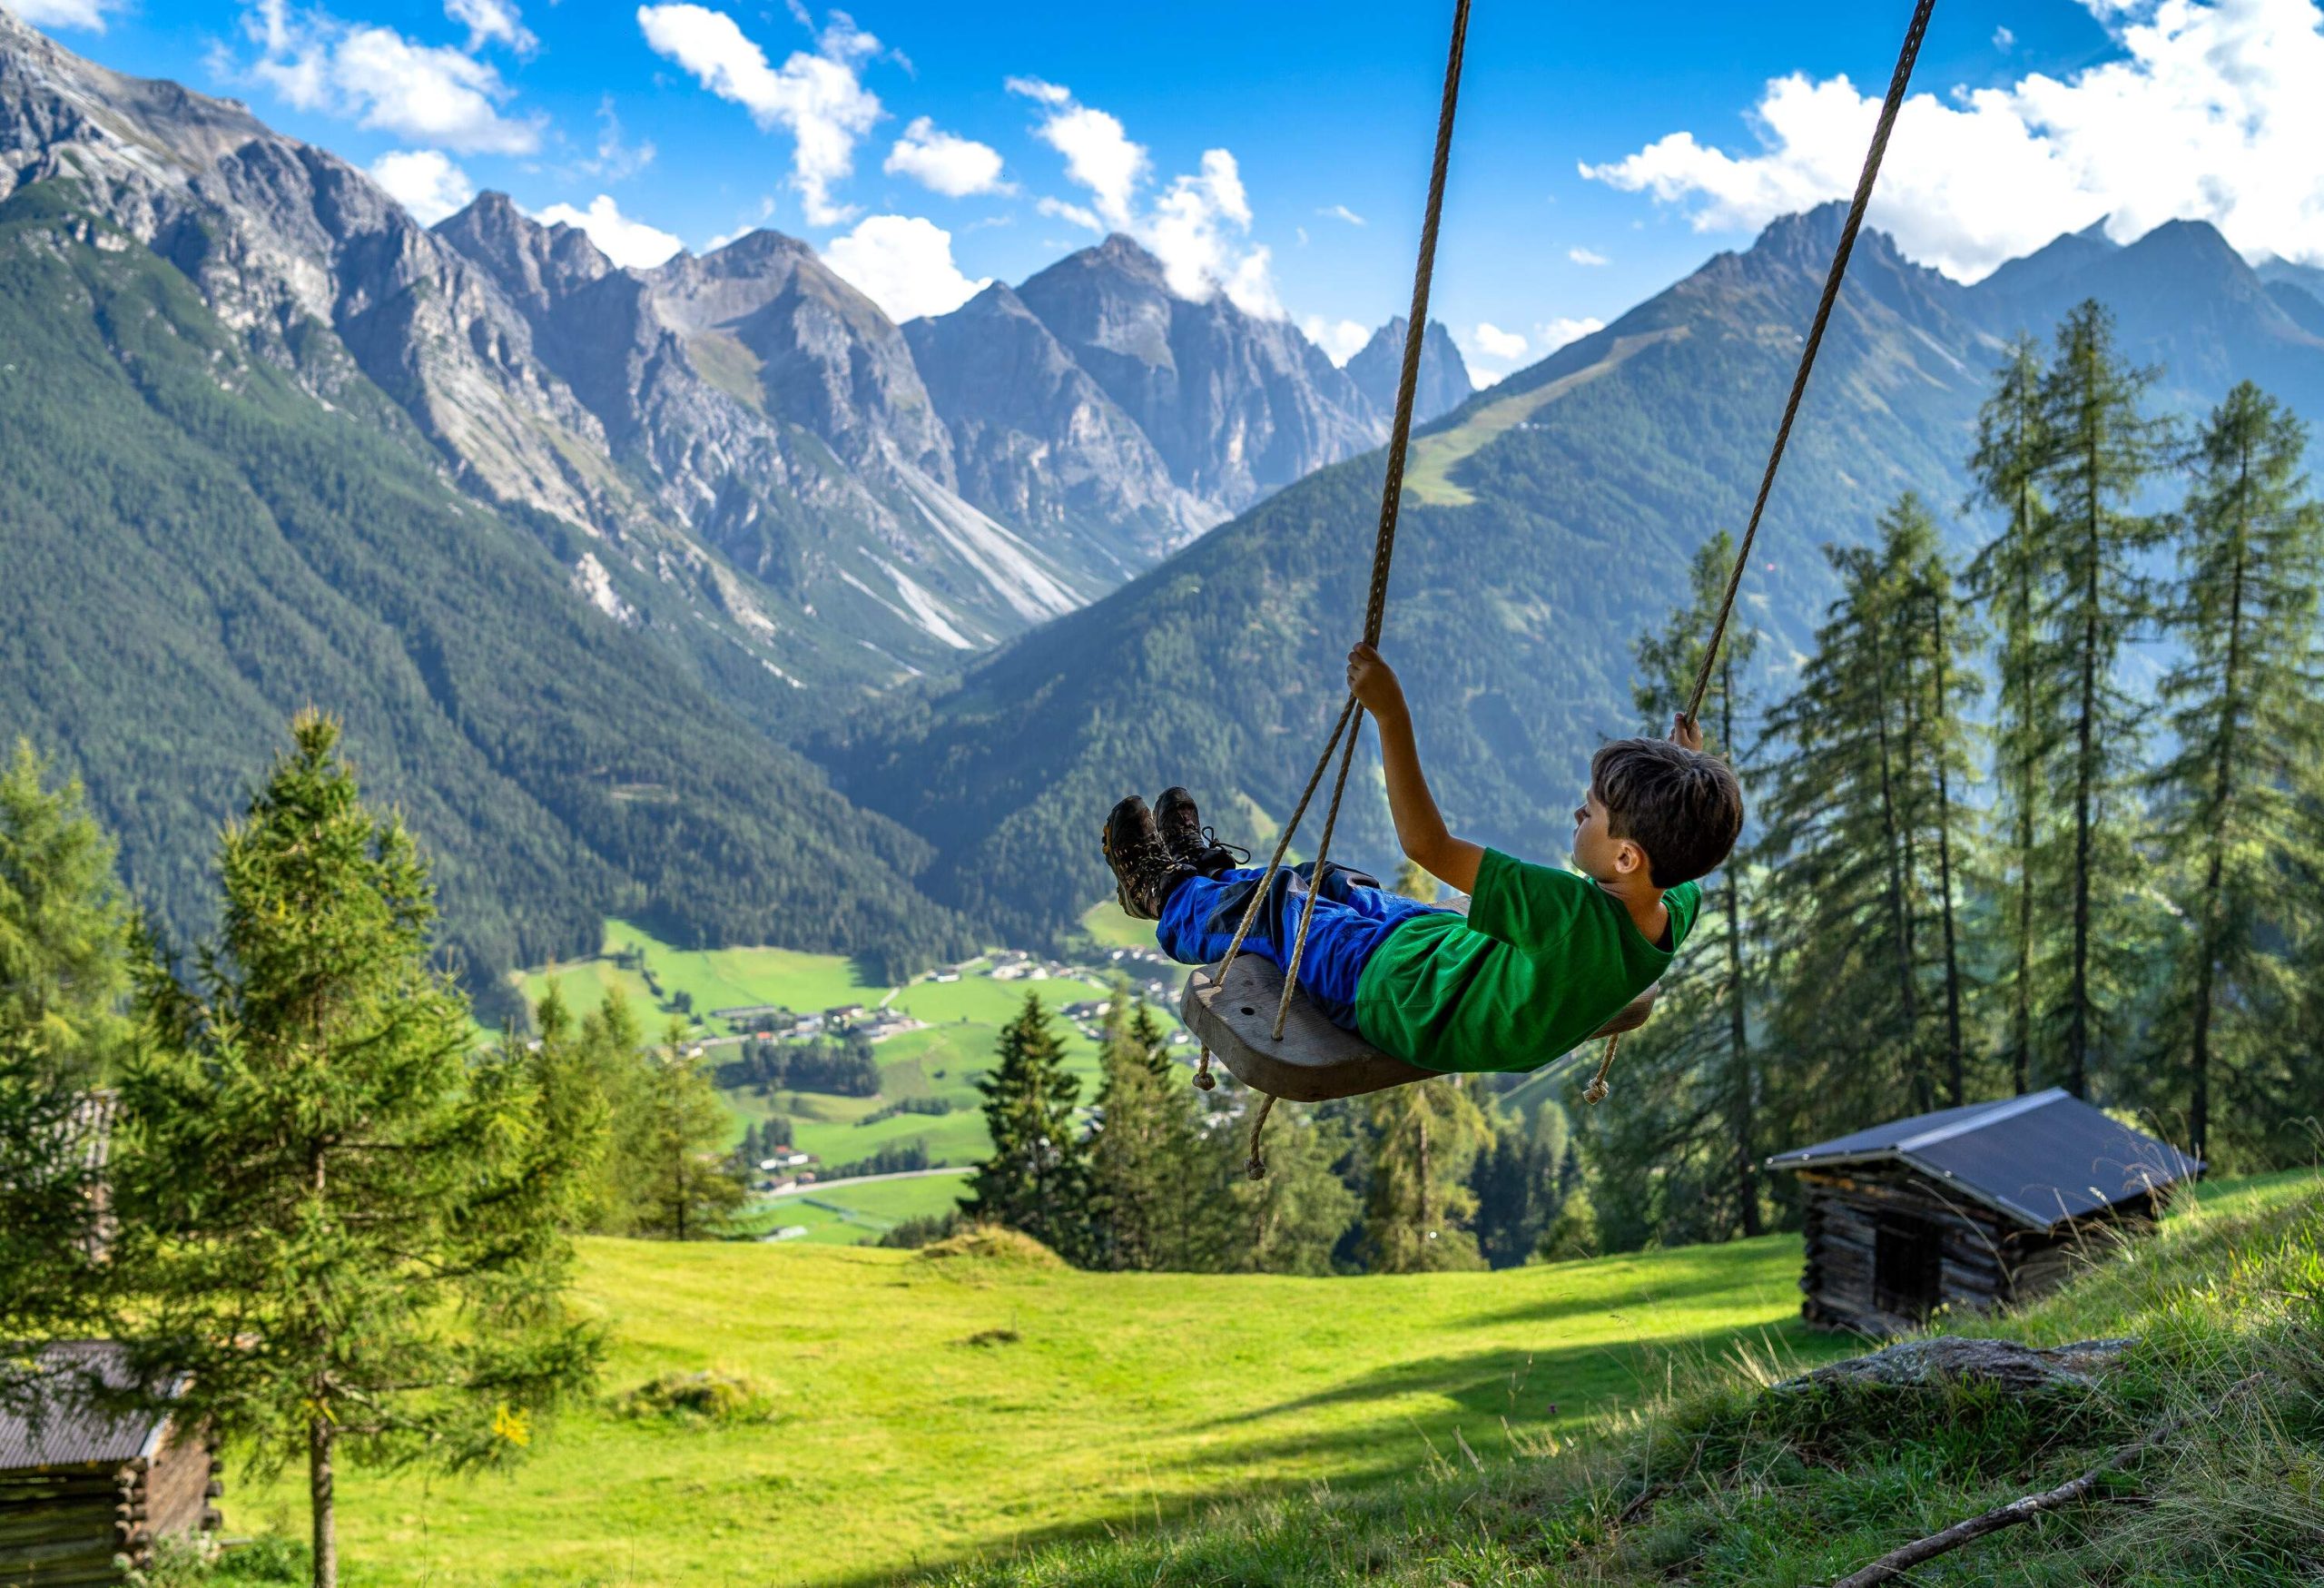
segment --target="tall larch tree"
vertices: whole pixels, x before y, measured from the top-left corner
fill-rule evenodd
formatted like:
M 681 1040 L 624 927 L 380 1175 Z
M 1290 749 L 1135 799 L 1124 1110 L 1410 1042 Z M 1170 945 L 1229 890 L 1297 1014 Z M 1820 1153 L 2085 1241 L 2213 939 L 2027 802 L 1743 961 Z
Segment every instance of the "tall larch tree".
M 2119 684 L 2118 666 L 2124 646 L 2150 626 L 2152 597 L 2140 562 L 2164 533 L 2164 520 L 2135 510 L 2154 475 L 2169 464 L 2172 444 L 2170 423 L 2142 411 L 2154 373 L 2129 366 L 2115 345 L 2112 314 L 2093 300 L 2070 311 L 2057 331 L 2055 353 L 2040 393 L 2046 445 L 2038 479 L 2055 516 L 2038 568 L 2039 620 L 2048 628 L 2049 697 L 2063 711 L 2066 728 L 2047 759 L 2047 794 L 2063 815 L 2049 843 L 2045 876 L 2067 912 L 2065 965 L 2057 1016 L 2059 1075 L 2072 1094 L 2088 1095 L 2093 1050 L 2127 1034 L 2128 1003 L 2147 926 L 2139 911 L 2138 801 L 2142 704 Z
M 1748 1238 L 1761 1232 L 1759 1099 L 1748 1025 L 1749 990 L 1744 868 L 1738 860 L 1706 881 L 1703 922 L 1718 942 L 1690 944 L 1689 971 L 1708 961 L 1717 966 L 1715 974 L 1688 974 L 1686 995 L 1658 1010 L 1656 1036 L 1647 1045 L 1665 1065 L 1699 1072 L 1686 1079 L 1667 1077 L 1668 1084 L 1638 1089 L 1664 1117 L 1648 1130 L 1673 1149 L 1706 1128 L 1724 1130 L 1729 1188 L 1720 1201 L 1732 1212 L 1732 1230 Z M 1672 717 L 1688 707 L 1735 556 L 1733 538 L 1723 530 L 1698 550 L 1690 566 L 1689 601 L 1673 612 L 1664 628 L 1637 640 L 1634 699 L 1650 734 L 1667 732 Z M 1701 715 L 1707 749 L 1739 764 L 1740 745 L 1757 730 L 1757 706 L 1748 685 L 1761 639 L 1758 630 L 1738 621 L 1730 627 L 1710 676 Z
M 1775 954 L 1770 1021 L 1789 1060 L 1774 1084 L 1787 1134 L 1830 1133 L 1827 1128 L 1896 1111 L 1898 1100 L 1925 1110 L 1967 1084 L 1955 1077 L 1964 975 L 1952 897 L 1959 855 L 1966 844 L 1971 811 L 1956 794 L 1970 759 L 1968 713 L 1975 686 L 1935 526 L 1923 505 L 1909 493 L 1881 518 L 1875 545 L 1827 551 L 1843 583 L 1793 694 L 1768 715 L 1772 782 L 1761 804 L 1765 836 L 1756 857 L 1780 884 L 1768 889 L 1768 939 Z
M 1991 880 L 2006 923 L 2007 947 L 1991 990 L 2000 1003 L 2001 1046 L 2015 1093 L 2030 1090 L 2040 1012 L 2051 1000 L 2040 982 L 2038 893 L 2049 812 L 2043 774 L 2063 732 L 2048 626 L 2043 620 L 2055 522 L 2041 487 L 2052 450 L 2040 348 L 2030 337 L 2014 340 L 1980 413 L 1973 466 L 1979 500 L 2003 514 L 2002 528 L 1972 561 L 1965 582 L 1972 596 L 1984 607 L 1994 643 L 1998 693 L 1994 722 L 1997 796 L 1993 807 L 1994 873 Z
M 1369 1100 L 1373 1140 L 1362 1245 L 1368 1272 L 1398 1273 L 1476 1268 L 1485 1266 L 1469 1223 L 1476 1204 L 1469 1180 L 1475 1157 L 1492 1143 L 1491 1125 L 1467 1090 L 1467 1078 L 1448 1076 L 1390 1088 Z
M 132 1287 L 119 1320 L 148 1383 L 185 1376 L 180 1415 L 247 1452 L 261 1472 L 302 1460 L 307 1471 L 315 1588 L 337 1582 L 336 1485 L 342 1465 L 468 1467 L 513 1462 L 529 1441 L 532 1418 L 587 1386 L 598 1354 L 597 1334 L 566 1309 L 571 1206 L 576 1193 L 527 1066 L 504 1050 L 472 1052 L 467 1001 L 432 960 L 433 889 L 410 833 L 364 807 L 331 719 L 310 713 L 292 724 L 293 745 L 222 843 L 221 933 L 197 954 L 190 986 L 149 962 L 138 993 L 145 1041 L 123 1071 L 115 1159 L 121 1234 L 115 1264 Z
M 2316 794 L 2324 751 L 2324 686 L 2317 630 L 2319 585 L 2324 585 L 2324 510 L 2307 492 L 2307 426 L 2274 399 L 2245 381 L 2211 412 L 2196 445 L 2193 481 L 2176 527 L 2178 577 L 2163 619 L 2183 656 L 2161 685 L 2172 754 L 2153 773 L 2156 814 L 2170 887 L 2182 923 L 2169 993 L 2155 1029 L 2162 1084 L 2144 1092 L 2149 1105 L 2185 1115 L 2189 1149 L 2200 1157 L 2242 1153 L 2260 1163 L 2277 1156 L 2269 1126 L 2303 1106 L 2281 1092 L 2280 1050 L 2306 976 L 2285 958 L 2285 945 L 2314 941 L 2324 852 L 2303 797 Z M 2226 1133 L 2217 1129 L 2221 1092 L 2235 1098 L 2240 1126 Z
M 1971 839 L 1973 807 L 1962 797 L 1974 779 L 1978 748 L 1974 713 L 1983 688 L 1976 663 L 1979 641 L 1942 548 L 1937 524 L 1916 495 L 1907 492 L 1881 521 L 1880 553 L 1894 615 L 1890 629 L 1898 654 L 1907 853 L 1915 862 L 1935 917 L 1934 943 L 1925 950 L 1933 977 L 1936 1046 L 1947 1106 L 1966 1103 L 1972 1084 L 1965 1009 L 1967 991 L 1959 910 Z

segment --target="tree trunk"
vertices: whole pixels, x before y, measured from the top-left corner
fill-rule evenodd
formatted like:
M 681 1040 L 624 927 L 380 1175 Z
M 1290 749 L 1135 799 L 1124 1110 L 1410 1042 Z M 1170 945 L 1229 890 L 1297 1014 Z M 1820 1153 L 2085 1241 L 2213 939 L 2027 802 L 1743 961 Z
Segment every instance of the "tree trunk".
M 2022 1096 L 2030 1090 L 2033 1010 L 2033 926 L 2034 843 L 2034 804 L 2037 770 L 2034 742 L 2036 714 L 2034 665 L 2030 654 L 2019 657 L 2020 741 L 2014 771 L 2017 782 L 2015 834 L 2018 876 L 2014 942 L 2016 962 L 2012 1014 L 2011 1065 L 2014 1093 Z M 2023 646 L 2029 650 L 2033 640 L 2030 551 L 2021 557 L 2014 620 Z M 2030 525 L 2030 502 L 2021 501 L 2021 520 Z
M 1883 840 L 1887 860 L 1890 912 L 1899 950 L 1899 993 L 1915 1111 L 1927 1112 L 1935 1104 L 1917 1058 L 1917 1010 L 1914 971 L 1909 952 L 1909 909 L 1906 902 L 1892 783 L 1884 654 L 1879 636 L 1879 615 L 1875 611 L 1868 625 L 1875 694 L 1876 741 L 1879 769 Z
M 1956 1108 L 1965 1102 L 1965 1073 L 1950 843 L 1949 776 L 1945 762 L 1945 738 L 1938 734 L 1935 758 L 1939 886 L 1945 962 L 1945 989 L 1947 1028 L 1949 1103 Z M 1945 632 L 1943 592 L 1933 591 L 1931 621 L 1935 715 L 1942 724 L 1948 707 Z
M 333 1455 L 334 1432 L 327 1415 L 314 1414 L 309 1420 L 310 1513 L 312 1548 L 312 1588 L 337 1588 L 339 1574 L 336 1545 Z
M 2230 597 L 2229 646 L 2222 683 L 2222 717 L 2219 733 L 2197 981 L 2191 1046 L 2190 1151 L 2199 1159 L 2207 1157 L 2210 1104 L 2211 1032 L 2217 967 L 2223 947 L 2223 922 L 2221 898 L 2233 785 L 2233 753 L 2240 730 L 2242 619 L 2249 548 L 2249 449 L 2244 446 L 2239 461 L 2238 513 Z
M 1728 1029 L 1730 1057 L 1730 1126 L 1736 1151 L 1736 1186 L 1740 1232 L 1747 1238 L 1761 1234 L 1755 1145 L 1755 1087 L 1748 1050 L 1741 927 L 1740 868 L 1730 863 L 1723 893 L 1728 923 L 1727 939 Z M 1721 745 L 1732 756 L 1734 744 L 1732 664 L 1722 657 L 1720 692 Z
M 2073 942 L 2067 1041 L 2068 1091 L 2078 1099 L 2087 1095 L 2087 1060 L 2090 1032 L 2089 944 L 2091 927 L 2091 874 L 2096 773 L 2095 716 L 2098 692 L 2101 540 L 2101 467 L 2093 416 L 2085 415 L 2083 438 L 2085 512 L 2083 605 L 2079 676 L 2080 707 L 2077 726 L 2074 861 L 2071 890 L 2073 903 Z M 2085 372 L 2085 381 L 2094 382 L 2094 372 Z

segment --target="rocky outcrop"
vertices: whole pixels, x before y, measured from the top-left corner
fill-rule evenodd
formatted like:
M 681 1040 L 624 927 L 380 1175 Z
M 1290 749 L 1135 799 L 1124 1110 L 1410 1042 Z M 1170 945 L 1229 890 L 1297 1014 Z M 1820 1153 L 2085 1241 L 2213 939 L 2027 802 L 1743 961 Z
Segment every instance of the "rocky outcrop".
M 935 409 L 950 432 L 960 492 L 966 498 L 1042 543 L 1078 540 L 1095 548 L 1127 577 L 1210 526 L 1218 518 L 1173 480 L 1168 468 L 1146 435 L 1007 285 L 994 283 L 951 314 L 910 321 L 902 328 Z
M 1146 433 L 1180 486 L 1227 513 L 1324 466 L 1378 444 L 1385 424 L 1353 381 L 1289 322 L 1259 318 L 1240 309 L 1222 291 L 1198 302 L 1171 293 L 1160 261 L 1134 241 L 1118 234 L 1049 267 L 1020 285 L 1018 295 L 1094 380 Z
M 1413 424 L 1423 424 L 1466 402 L 1474 391 L 1470 373 L 1448 330 L 1441 322 L 1431 321 L 1422 342 L 1419 379 L 1415 390 Z M 1405 316 L 1393 317 L 1344 367 L 1344 371 L 1385 422 L 1392 421 L 1408 326 Z
M 1980 1383 L 2014 1393 L 2093 1388 L 2097 1376 L 2112 1368 L 2137 1342 L 2130 1338 L 2093 1339 L 2053 1347 L 2034 1347 L 2011 1341 L 1947 1336 L 1904 1341 L 1863 1356 L 1827 1365 L 1775 1386 L 1777 1393 L 1815 1388 L 1873 1386 L 1905 1389 Z

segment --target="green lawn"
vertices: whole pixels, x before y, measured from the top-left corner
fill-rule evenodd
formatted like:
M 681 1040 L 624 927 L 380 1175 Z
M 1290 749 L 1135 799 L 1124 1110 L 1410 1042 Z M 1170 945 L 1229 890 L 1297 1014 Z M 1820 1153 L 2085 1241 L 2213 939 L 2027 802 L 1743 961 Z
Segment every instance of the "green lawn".
M 585 1243 L 583 1293 L 614 1330 L 606 1390 L 615 1394 L 661 1372 L 714 1367 L 746 1373 L 773 1389 L 779 1411 L 771 1424 L 729 1428 L 641 1425 L 602 1411 L 577 1413 L 541 1436 L 532 1461 L 511 1476 L 458 1480 L 342 1475 L 340 1494 L 350 1588 L 373 1584 L 833 1583 L 941 1564 L 1097 1527 L 1132 1532 L 1165 1524 L 1217 1497 L 1392 1480 L 1469 1447 L 1489 1455 L 1548 1429 L 1571 1429 L 1659 1384 L 1665 1363 L 1744 1345 L 1826 1357 L 1846 1347 L 1796 1325 L 1797 1242 L 1775 1237 L 1750 1243 L 1492 1274 L 1351 1278 L 1098 1275 L 804 1243 L 686 1246 L 604 1240 Z M 295 1480 L 258 1496 L 237 1485 L 229 1527 L 240 1533 L 292 1514 Z

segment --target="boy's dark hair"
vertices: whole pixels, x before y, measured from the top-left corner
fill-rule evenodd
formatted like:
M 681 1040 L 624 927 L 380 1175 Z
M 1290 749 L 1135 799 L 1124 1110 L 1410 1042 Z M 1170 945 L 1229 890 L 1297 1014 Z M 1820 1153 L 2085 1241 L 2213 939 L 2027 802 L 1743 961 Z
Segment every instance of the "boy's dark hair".
M 1591 788 L 1609 811 L 1609 834 L 1636 843 L 1647 854 L 1650 879 L 1664 889 L 1707 874 L 1724 862 L 1739 835 L 1744 817 L 1743 794 L 1732 770 L 1719 758 L 1659 739 L 1632 738 L 1610 742 L 1598 749 L 1591 764 Z

